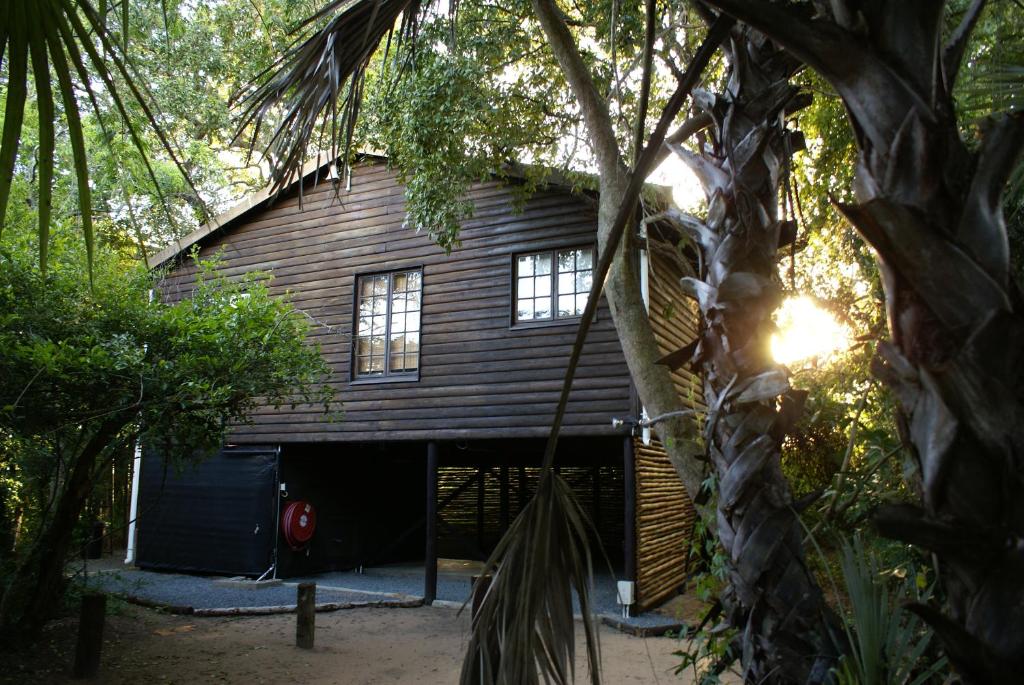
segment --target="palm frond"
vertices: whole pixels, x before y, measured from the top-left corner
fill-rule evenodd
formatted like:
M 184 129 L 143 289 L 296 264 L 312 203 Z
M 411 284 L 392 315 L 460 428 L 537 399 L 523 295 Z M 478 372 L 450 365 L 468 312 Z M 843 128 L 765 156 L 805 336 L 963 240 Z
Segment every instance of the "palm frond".
M 592 526 L 567 483 L 549 467 L 542 471 L 536 493 L 508 530 L 485 565 L 485 574 L 491 574 L 490 585 L 473 621 L 471 638 L 460 676 L 460 685 L 532 685 L 551 682 L 559 685 L 573 682 L 575 677 L 575 630 L 572 599 L 573 589 L 578 597 L 586 641 L 590 683 L 600 684 L 600 658 L 597 626 L 591 603 L 592 559 L 588 539 Z
M 98 12 L 89 0 L 7 0 L 0 11 L 0 68 L 7 78 L 7 96 L 3 130 L 0 140 L 0 233 L 3 228 L 19 147 L 24 111 L 29 95 L 29 78 L 33 78 L 39 115 L 39 219 L 40 265 L 45 270 L 51 213 L 56 122 L 59 114 L 54 101 L 61 99 L 71 147 L 81 223 L 91 275 L 94 246 L 91 192 L 89 186 L 88 155 L 76 87 L 85 92 L 102 126 L 103 115 L 97 101 L 92 81 L 98 79 L 113 102 L 132 143 L 145 165 L 167 216 L 174 221 L 149 160 L 149 151 L 128 110 L 127 99 L 121 92 L 127 87 L 133 102 L 139 106 L 165 151 L 171 158 L 197 198 L 199 193 L 154 114 L 144 87 L 134 78 L 123 46 L 112 41 L 104 20 L 105 10 Z M 122 31 L 127 35 L 127 19 L 122 17 Z M 129 2 L 122 2 L 125 12 Z
M 347 160 L 359 111 L 365 74 L 371 58 L 384 38 L 390 38 L 400 18 L 399 42 L 415 38 L 422 0 L 334 0 L 301 24 L 296 33 L 330 17 L 324 27 L 305 40 L 298 39 L 272 67 L 257 77 L 258 84 L 236 96 L 242 107 L 235 139 L 239 140 L 245 130 L 252 128 L 250 156 L 264 124 L 280 116 L 266 147 L 275 192 L 301 176 L 301 168 L 312 148 L 319 152 L 325 149 L 324 138 L 329 138 L 327 149 L 332 160 L 342 157 Z

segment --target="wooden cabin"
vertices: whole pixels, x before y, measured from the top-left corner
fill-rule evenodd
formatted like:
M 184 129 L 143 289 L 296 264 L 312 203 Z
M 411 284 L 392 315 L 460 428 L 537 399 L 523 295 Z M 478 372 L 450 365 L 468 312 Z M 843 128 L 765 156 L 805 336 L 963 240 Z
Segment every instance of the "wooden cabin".
M 231 433 L 230 444 L 195 470 L 177 474 L 167 469 L 157 454 L 146 452 L 142 465 L 137 562 L 142 567 L 237 574 L 289 576 L 405 560 L 427 560 L 425 595 L 430 598 L 437 557 L 484 559 L 531 493 L 596 260 L 596 208 L 593 198 L 552 183 L 518 204 L 509 182 L 480 183 L 470 191 L 475 213 L 462 225 L 460 246 L 449 254 L 406 224 L 404 187 L 382 159 L 367 157 L 353 167 L 349 180 L 330 180 L 324 168 L 306 177 L 300 200 L 297 186 L 273 201 L 263 192 L 155 256 L 151 263 L 171 266 L 160 290 L 169 302 L 189 297 L 196 270 L 186 256 L 195 245 L 204 256 L 220 253 L 228 276 L 259 269 L 273 273 L 272 291 L 287 296 L 312 322 L 312 335 L 332 367 L 342 415 L 328 418 L 318 407 L 264 408 Z M 640 410 L 607 304 L 602 301 L 582 355 L 562 431 L 557 464 L 588 511 L 608 555 L 623 579 L 635 580 L 638 605 L 648 607 L 676 591 L 683 582 L 693 518 L 686 496 L 658 444 L 643 445 L 631 428 Z M 678 348 L 696 336 L 695 315 L 673 295 L 679 269 L 652 250 L 647 285 L 655 330 L 666 352 Z M 282 514 L 297 500 L 315 505 L 316 531 L 300 546 L 282 534 Z M 676 376 L 682 395 L 699 398 L 698 380 L 682 371 Z

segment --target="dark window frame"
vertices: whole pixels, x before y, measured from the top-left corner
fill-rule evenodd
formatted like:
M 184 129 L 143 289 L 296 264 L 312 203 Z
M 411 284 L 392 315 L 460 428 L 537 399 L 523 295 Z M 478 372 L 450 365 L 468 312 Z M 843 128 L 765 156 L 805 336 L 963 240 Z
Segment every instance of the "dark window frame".
M 575 324 L 581 320 L 582 315 L 576 315 L 561 317 L 557 316 L 558 280 L 557 252 L 590 248 L 591 252 L 591 272 L 596 270 L 598 255 L 596 243 L 571 243 L 548 248 L 530 249 L 517 252 L 510 255 L 510 267 L 511 281 L 510 294 L 509 329 L 516 330 Z M 517 316 L 518 308 L 518 258 L 531 255 L 546 254 L 551 255 L 551 291 L 550 295 L 552 304 L 551 317 L 542 319 L 529 319 L 520 321 Z
M 353 288 L 351 340 L 350 351 L 350 385 L 413 382 L 419 381 L 422 364 L 423 312 L 424 270 L 422 265 L 412 265 L 405 267 L 361 272 L 354 275 Z M 390 372 L 391 350 L 391 329 L 393 286 L 393 275 L 413 272 L 419 273 L 420 316 L 419 329 L 419 347 L 417 351 L 417 367 L 415 371 Z M 386 275 L 388 287 L 386 296 L 387 306 L 385 317 L 384 346 L 385 344 L 383 373 L 378 375 L 358 375 L 358 360 L 360 285 L 363 279 Z

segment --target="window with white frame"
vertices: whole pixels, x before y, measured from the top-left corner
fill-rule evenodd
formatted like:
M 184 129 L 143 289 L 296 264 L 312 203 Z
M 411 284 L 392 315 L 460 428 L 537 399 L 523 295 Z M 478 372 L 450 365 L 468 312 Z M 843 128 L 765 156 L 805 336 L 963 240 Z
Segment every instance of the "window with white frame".
M 357 304 L 356 339 L 353 375 L 355 379 L 415 376 L 419 368 L 420 319 L 422 282 L 422 274 L 419 270 L 364 275 L 357 279 Z
M 592 283 L 594 251 L 592 247 L 577 247 L 519 255 L 515 256 L 514 281 L 515 323 L 522 323 L 576 318 L 582 315 Z

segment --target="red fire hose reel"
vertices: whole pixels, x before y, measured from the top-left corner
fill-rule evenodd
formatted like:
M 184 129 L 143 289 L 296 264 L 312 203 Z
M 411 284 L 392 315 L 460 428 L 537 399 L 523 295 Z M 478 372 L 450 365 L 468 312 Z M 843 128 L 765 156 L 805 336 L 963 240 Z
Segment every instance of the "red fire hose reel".
M 293 551 L 298 551 L 305 547 L 315 532 L 316 524 L 316 511 L 312 504 L 304 500 L 297 500 L 288 504 L 281 517 L 281 530 L 286 542 Z

